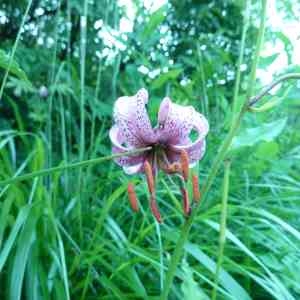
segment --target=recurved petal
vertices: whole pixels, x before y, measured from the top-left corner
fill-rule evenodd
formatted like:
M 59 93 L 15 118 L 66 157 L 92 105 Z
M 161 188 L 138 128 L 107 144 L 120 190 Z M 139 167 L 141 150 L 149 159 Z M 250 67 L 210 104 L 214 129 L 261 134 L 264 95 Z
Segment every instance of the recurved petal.
M 180 152 L 181 150 L 185 150 L 188 153 L 190 165 L 196 162 L 202 158 L 205 152 L 206 146 L 206 144 L 205 139 L 197 138 L 197 140 L 193 142 L 190 139 L 190 142 L 185 144 L 175 145 L 170 145 L 169 148 L 172 156 L 177 158 L 178 156 L 179 158 Z
M 143 163 L 139 163 L 141 164 L 137 164 L 132 166 L 124 166 L 123 169 L 126 174 L 130 175 L 135 174 L 141 172 L 143 167 Z
M 148 92 L 144 89 L 140 89 L 135 96 L 127 97 L 127 96 L 118 98 L 114 106 L 114 119 L 116 124 L 124 137 L 126 143 L 131 146 L 143 146 L 155 142 L 155 134 L 152 128 L 147 111 L 145 106 L 148 101 Z
M 110 129 L 109 134 L 109 136 L 112 143 L 114 147 L 119 149 L 118 153 L 119 152 L 123 152 L 131 150 L 133 148 L 132 146 L 127 144 L 126 141 L 125 137 L 123 133 L 117 125 L 115 125 Z
M 209 128 L 208 122 L 204 116 L 196 111 L 192 106 L 184 106 L 173 103 L 169 98 L 164 98 L 160 106 L 158 115 L 159 129 L 159 133 L 158 137 L 160 141 L 172 145 L 185 145 L 187 139 L 188 139 L 192 129 L 195 129 L 198 135 L 197 140 L 194 142 L 197 143 L 201 140 L 204 139 L 208 132 Z
M 139 154 L 127 156 L 121 156 L 114 159 L 117 164 L 123 167 L 124 166 L 130 166 L 138 164 L 144 161 L 146 157 L 144 153 L 141 153 Z M 112 153 L 114 154 L 123 153 L 124 151 L 119 148 L 115 147 L 112 148 Z
M 190 139 L 190 142 L 185 144 L 186 145 L 171 145 L 167 151 L 166 153 L 169 161 L 171 163 L 176 162 L 180 162 L 180 152 L 183 148 L 187 153 L 189 158 L 189 168 L 193 167 L 198 160 L 201 160 L 205 152 L 206 147 L 206 143 L 205 140 L 199 140 L 197 143 L 193 143 Z
M 128 146 L 126 143 L 125 138 L 122 134 L 122 133 L 116 125 L 110 129 L 109 135 L 113 145 L 112 150 L 113 154 L 123 153 L 124 152 L 129 151 L 135 149 L 131 146 Z M 134 166 L 141 163 L 145 160 L 145 153 L 140 153 L 136 155 L 126 156 L 122 156 L 114 159 L 117 164 L 123 167 L 129 167 Z

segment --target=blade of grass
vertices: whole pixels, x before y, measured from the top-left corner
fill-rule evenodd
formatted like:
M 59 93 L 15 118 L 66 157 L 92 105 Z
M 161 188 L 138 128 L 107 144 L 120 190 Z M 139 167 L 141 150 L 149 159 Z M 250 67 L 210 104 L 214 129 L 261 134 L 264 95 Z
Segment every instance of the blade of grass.
M 52 167 L 53 163 L 53 157 L 52 159 L 53 149 L 53 145 L 52 138 L 53 140 L 52 131 L 53 103 L 53 99 L 55 88 L 57 84 L 63 64 L 61 64 L 61 65 L 56 76 L 55 75 L 56 63 L 57 55 L 58 33 L 58 28 L 59 24 L 58 19 L 60 15 L 60 9 L 61 1 L 59 0 L 58 2 L 58 6 L 54 19 L 56 20 L 55 24 L 54 40 L 54 44 L 52 58 L 50 72 L 50 76 L 49 74 L 50 79 L 49 86 L 52 86 L 52 91 L 50 97 L 48 101 L 48 116 L 46 126 L 46 130 L 48 146 L 47 159 L 47 166 L 48 168 Z M 50 187 L 51 185 L 51 177 L 50 175 L 47 179 L 49 194 L 51 198 L 51 195 L 52 191 Z
M 39 214 L 35 212 L 37 211 L 31 210 L 21 233 L 17 245 L 16 253 L 15 255 L 10 276 L 9 285 L 10 283 L 9 292 L 9 299 L 14 300 L 20 300 L 21 298 L 22 289 L 25 272 L 26 265 L 29 258 L 30 252 L 31 247 L 34 242 L 36 233 L 35 234 L 35 229 Z
M 16 39 L 12 49 L 12 52 L 10 56 L 9 63 L 4 76 L 2 82 L 0 90 L 0 101 L 1 101 L 6 83 L 11 66 L 18 46 L 19 41 L 21 37 L 23 27 L 26 21 L 30 8 L 32 4 L 33 0 L 29 0 L 24 14 L 22 19 L 20 27 L 18 31 Z
M 159 222 L 155 222 L 156 232 L 157 233 L 158 245 L 160 261 L 160 288 L 161 292 L 163 290 L 164 276 L 164 269 L 163 256 L 163 252 L 161 236 L 160 227 L 158 223 Z
M 19 232 L 26 221 L 30 212 L 31 208 L 31 206 L 27 205 L 21 209 L 9 235 L 0 253 L 0 274 L 1 272 L 3 267 L 11 250 L 15 243 L 15 241 Z
M 235 121 L 235 117 L 239 110 L 238 107 L 238 98 L 240 86 L 241 76 L 241 65 L 243 64 L 243 60 L 245 49 L 245 44 L 247 31 L 249 26 L 250 8 L 251 0 L 246 0 L 246 5 L 244 10 L 243 27 L 240 46 L 239 55 L 236 72 L 236 77 L 233 96 L 232 107 L 232 112 L 231 127 L 233 127 Z
M 204 113 L 208 120 L 209 120 L 209 107 L 207 91 L 206 86 L 206 81 L 203 64 L 203 60 L 202 53 L 200 48 L 200 44 L 198 42 L 197 47 L 197 51 L 199 60 L 199 64 L 201 84 L 202 93 L 204 98 L 204 110 L 203 108 Z
M 62 143 L 61 144 L 62 148 L 61 149 L 62 153 L 63 161 L 68 162 L 67 140 L 66 132 L 65 113 L 64 105 L 62 97 L 62 95 L 59 95 L 60 109 L 61 127 L 61 139 Z M 66 191 L 68 195 L 69 189 L 69 177 L 67 172 L 65 173 L 66 179 Z
M 217 290 L 222 262 L 223 262 L 224 250 L 226 239 L 225 233 L 226 231 L 227 208 L 228 198 L 229 187 L 230 165 L 230 161 L 226 161 L 225 164 L 225 169 L 223 183 L 223 193 L 222 197 L 221 214 L 220 227 L 219 244 L 219 248 L 217 262 L 216 270 L 214 280 L 214 285 L 213 287 L 211 299 L 215 300 L 217 296 Z
M 79 155 L 79 159 L 83 161 L 85 154 L 85 74 L 86 68 L 85 70 L 86 56 L 87 23 L 88 11 L 88 1 L 84 0 L 84 5 L 83 14 L 80 18 L 80 79 L 80 134 Z M 77 216 L 79 228 L 80 241 L 83 239 L 82 218 L 82 202 L 81 204 L 82 196 L 82 189 L 85 185 L 85 178 L 82 178 L 82 172 L 83 172 L 82 168 L 79 168 L 78 181 L 78 185 L 77 194 L 78 196 L 77 201 Z
M 149 150 L 151 150 L 151 147 L 146 147 L 144 148 L 137 149 L 130 151 L 121 153 L 107 156 L 83 161 L 71 164 L 68 164 L 60 166 L 50 168 L 18 176 L 14 177 L 4 180 L 0 181 L 0 186 L 10 184 L 27 180 L 31 179 L 35 177 L 44 176 L 58 172 L 78 168 L 84 167 L 90 165 L 100 164 L 100 163 L 120 157 L 128 155 L 131 155 L 143 152 Z
M 234 299 L 238 299 L 249 300 L 251 299 L 246 290 L 241 286 L 239 282 L 234 279 L 228 272 L 221 267 L 219 275 L 220 275 L 219 279 L 221 284 L 223 288 L 227 290 Z M 187 253 L 193 257 L 202 265 L 212 273 L 215 273 L 216 267 L 216 263 L 196 245 L 189 242 L 185 246 Z M 214 284 L 215 283 L 211 282 L 210 284 L 213 288 Z M 216 288 L 221 291 L 219 287 Z

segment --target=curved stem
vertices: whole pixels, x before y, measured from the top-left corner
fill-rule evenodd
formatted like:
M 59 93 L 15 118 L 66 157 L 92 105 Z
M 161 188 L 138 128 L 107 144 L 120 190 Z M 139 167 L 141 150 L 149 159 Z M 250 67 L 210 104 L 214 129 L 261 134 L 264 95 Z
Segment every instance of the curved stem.
M 277 79 L 270 84 L 263 88 L 261 92 L 249 100 L 249 106 L 253 106 L 255 104 L 271 90 L 277 85 L 284 81 L 292 79 L 300 79 L 300 73 L 291 73 L 282 76 Z
M 24 181 L 32 178 L 39 177 L 62 171 L 78 168 L 84 167 L 89 165 L 93 165 L 101 163 L 105 161 L 111 160 L 115 158 L 132 155 L 147 151 L 153 149 L 150 147 L 144 147 L 146 148 L 141 148 L 129 151 L 111 155 L 103 157 L 87 160 L 82 161 L 71 164 L 63 165 L 41 170 L 35 172 L 29 173 L 15 177 L 0 181 L 0 186 L 1 186 L 18 182 Z

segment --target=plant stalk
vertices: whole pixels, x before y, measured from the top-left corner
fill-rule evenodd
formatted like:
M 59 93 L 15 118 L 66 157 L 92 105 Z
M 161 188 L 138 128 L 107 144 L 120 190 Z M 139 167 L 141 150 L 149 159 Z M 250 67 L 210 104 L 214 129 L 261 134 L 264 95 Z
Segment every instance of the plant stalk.
M 144 147 L 146 148 L 141 148 L 129 151 L 111 155 L 108 156 L 81 161 L 71 164 L 63 165 L 37 171 L 14 177 L 12 177 L 8 179 L 0 181 L 0 186 L 1 186 L 18 182 L 20 182 L 31 179 L 37 177 L 45 176 L 54 173 L 69 170 L 77 168 L 81 168 L 86 166 L 98 164 L 115 158 L 132 155 L 153 149 L 150 147 Z
M 226 229 L 227 213 L 228 195 L 229 189 L 230 161 L 228 160 L 226 161 L 225 162 L 225 169 L 223 183 L 223 191 L 221 209 L 220 231 L 219 240 L 219 246 L 218 257 L 215 276 L 214 280 L 214 284 L 212 292 L 212 296 L 211 298 L 212 300 L 216 300 L 217 295 L 217 291 L 221 266 L 223 261 L 223 257 L 226 239 Z
M 243 116 L 246 112 L 248 108 L 248 102 L 249 96 L 244 103 L 237 117 L 232 124 L 231 128 L 224 141 L 221 145 L 213 163 L 203 190 L 203 194 L 201 204 L 206 200 L 209 191 L 220 167 L 224 159 L 231 144 L 232 140 L 236 134 L 242 120 Z M 184 247 L 186 241 L 194 220 L 199 210 L 200 206 L 199 204 L 192 212 L 191 216 L 186 221 L 182 228 L 181 233 L 175 247 L 166 276 L 166 278 L 163 292 L 161 296 L 161 300 L 167 300 L 169 292 L 170 291 L 177 267 L 179 263 Z M 250 80 L 251 83 L 255 81 L 256 73 L 256 68 L 258 63 L 260 50 L 262 42 L 264 32 L 266 16 L 266 0 L 262 0 L 263 8 L 262 7 L 261 20 L 260 27 L 257 39 L 255 55 L 254 60 L 251 71 Z M 251 95 L 253 87 L 253 83 L 248 90 L 248 95 Z
M 284 81 L 292 79 L 300 79 L 300 73 L 291 73 L 282 76 L 277 79 L 262 89 L 260 93 L 253 97 L 249 99 L 249 106 L 253 106 L 271 90 L 277 85 Z

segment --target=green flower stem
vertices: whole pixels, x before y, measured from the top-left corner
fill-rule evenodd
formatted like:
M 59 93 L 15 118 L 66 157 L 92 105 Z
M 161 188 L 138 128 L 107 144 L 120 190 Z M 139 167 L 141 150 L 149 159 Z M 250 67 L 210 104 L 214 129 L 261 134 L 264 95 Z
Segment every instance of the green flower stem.
M 29 173 L 15 177 L 0 181 L 0 186 L 6 185 L 31 179 L 37 177 L 39 177 L 62 171 L 69 170 L 77 168 L 80 168 L 91 165 L 99 164 L 105 161 L 111 160 L 115 158 L 132 155 L 153 149 L 150 147 L 144 147 L 146 148 L 141 148 L 121 153 L 111 155 L 103 157 L 87 160 L 82 161 L 71 164 L 63 165 L 50 168 L 41 170 L 35 172 Z
M 247 0 L 246 3 L 245 12 L 243 22 L 243 27 L 241 39 L 241 43 L 239 51 L 239 56 L 238 60 L 236 73 L 236 77 L 233 96 L 232 110 L 232 114 L 231 127 L 233 127 L 234 126 L 235 118 L 236 113 L 237 115 L 238 109 L 238 98 L 240 85 L 241 77 L 241 66 L 243 62 L 244 52 L 245 47 L 246 35 L 249 25 L 250 5 L 251 0 Z
M 246 100 L 236 118 L 233 122 L 231 126 L 230 130 L 224 141 L 221 145 L 210 170 L 206 183 L 203 190 L 202 200 L 201 203 L 205 202 L 209 191 L 220 167 L 224 159 L 231 144 L 232 140 L 236 134 L 241 122 L 243 115 L 247 112 L 248 106 L 248 100 L 253 92 L 253 88 L 256 76 L 256 70 L 259 58 L 259 55 L 262 43 L 264 32 L 266 16 L 266 8 L 267 0 L 262 0 L 262 7 L 260 27 L 257 39 L 256 48 L 249 81 L 250 85 L 247 94 Z M 194 220 L 199 210 L 199 205 L 192 212 L 191 216 L 186 221 L 182 228 L 181 233 L 175 247 L 169 266 L 166 276 L 164 288 L 163 292 L 161 296 L 161 300 L 167 300 L 169 292 L 171 288 L 175 273 L 180 260 L 183 249 Z
M 246 99 L 249 99 L 253 94 L 253 90 L 255 85 L 256 77 L 256 73 L 260 55 L 260 51 L 262 46 L 264 35 L 266 19 L 267 0 L 262 0 L 262 10 L 260 16 L 260 25 L 257 39 L 256 44 L 254 56 L 251 68 L 250 79 L 248 83 L 248 88 L 247 92 Z
M 271 90 L 277 85 L 284 81 L 292 79 L 300 79 L 300 73 L 292 73 L 281 76 L 270 84 L 263 88 L 260 93 L 253 97 L 249 100 L 249 106 L 253 106 L 255 104 Z
M 179 261 L 181 257 L 182 252 L 190 230 L 194 220 L 199 211 L 200 205 L 198 205 L 192 212 L 189 218 L 187 219 L 182 228 L 181 233 L 175 247 L 169 266 L 166 276 L 163 292 L 161 296 L 161 300 L 167 300 L 168 296 Z M 247 105 L 244 106 L 239 115 L 236 122 L 228 134 L 226 138 L 221 146 L 212 166 L 205 185 L 203 191 L 201 203 L 203 203 L 207 197 L 209 191 L 216 175 L 224 159 L 231 144 L 232 140 L 236 133 L 238 129 L 241 122 L 242 117 L 247 110 Z
M 263 42 L 264 32 L 265 30 L 266 16 L 267 0 L 261 0 L 262 9 L 261 13 L 260 24 L 258 35 L 256 42 L 255 52 L 251 67 L 250 78 L 248 81 L 248 86 L 246 94 L 246 99 L 250 99 L 253 96 L 254 92 L 254 88 L 256 81 L 256 77 L 257 67 L 259 62 L 260 52 Z M 250 290 L 251 284 L 250 279 L 248 276 L 246 279 L 245 286 L 247 290 Z M 251 248 L 251 241 L 248 237 L 248 235 L 246 232 L 245 241 L 248 248 Z M 250 258 L 247 256 L 245 259 L 245 265 L 249 267 L 250 265 Z M 245 224 L 247 225 L 249 219 L 247 215 L 245 215 Z M 247 227 L 246 225 L 245 228 Z
M 224 250 L 226 239 L 226 230 L 227 210 L 228 198 L 229 186 L 230 164 L 230 160 L 226 160 L 228 161 L 225 161 L 225 169 L 223 183 L 223 191 L 221 209 L 220 231 L 219 240 L 219 246 L 218 257 L 215 275 L 214 282 L 214 283 L 211 300 L 216 300 L 217 294 L 217 289 L 219 280 L 219 276 L 223 259 Z

